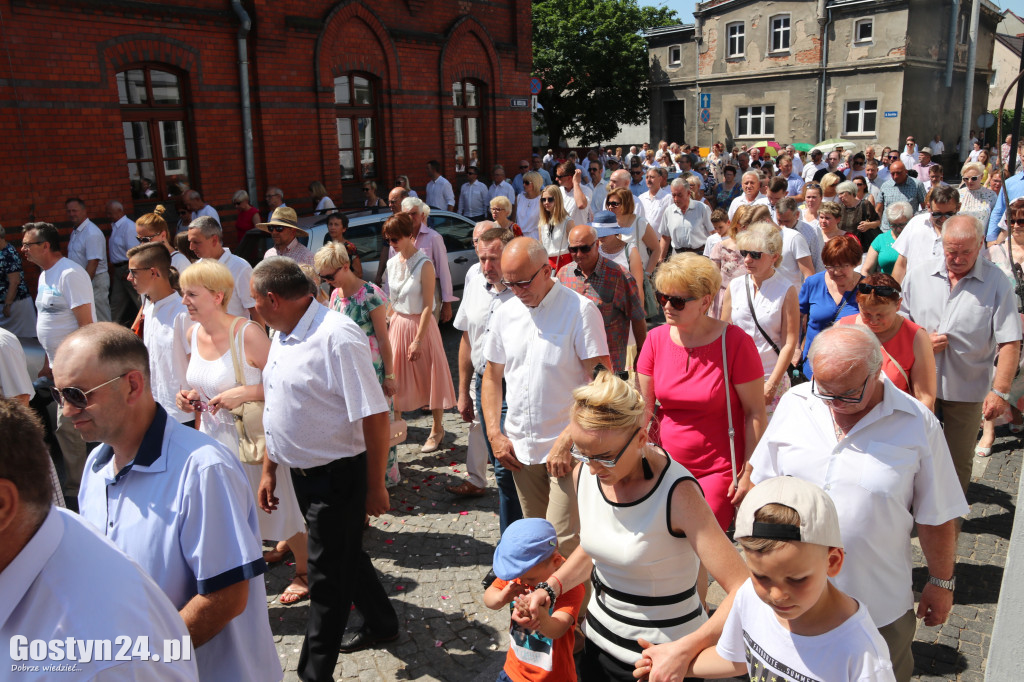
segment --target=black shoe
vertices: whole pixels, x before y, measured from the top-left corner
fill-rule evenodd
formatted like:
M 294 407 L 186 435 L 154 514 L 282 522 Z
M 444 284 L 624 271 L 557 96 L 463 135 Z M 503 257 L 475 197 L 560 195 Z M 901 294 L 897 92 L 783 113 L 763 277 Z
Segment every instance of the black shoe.
M 364 625 L 354 632 L 350 632 L 345 635 L 342 640 L 339 649 L 343 653 L 349 653 L 365 649 L 370 648 L 377 644 L 391 642 L 397 640 L 399 636 L 398 632 L 386 636 L 382 636 L 374 634 Z
M 481 582 L 484 588 L 487 589 L 497 578 L 492 568 L 488 572 Z

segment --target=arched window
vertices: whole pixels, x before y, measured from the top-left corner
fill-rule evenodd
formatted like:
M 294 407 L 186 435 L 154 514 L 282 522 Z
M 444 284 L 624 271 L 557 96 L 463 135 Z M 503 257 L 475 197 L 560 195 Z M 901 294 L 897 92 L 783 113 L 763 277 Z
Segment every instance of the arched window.
M 453 118 L 455 139 L 454 157 L 456 162 L 456 172 L 462 172 L 466 166 L 484 167 L 483 152 L 481 145 L 483 137 L 483 85 L 473 80 L 463 80 L 453 83 L 452 91 L 454 114 Z M 464 161 L 459 163 L 460 158 Z
M 192 162 L 187 109 L 187 95 L 182 77 L 162 66 L 147 66 L 143 65 L 117 73 L 116 78 L 125 144 L 128 172 L 133 198 L 144 201 L 148 199 L 159 200 L 174 192 L 172 185 L 182 182 L 191 186 L 195 184 L 189 173 L 196 168 Z
M 338 149 L 342 181 L 361 181 L 380 178 L 381 172 L 378 162 L 379 131 L 375 83 L 367 76 L 355 72 L 334 78 Z

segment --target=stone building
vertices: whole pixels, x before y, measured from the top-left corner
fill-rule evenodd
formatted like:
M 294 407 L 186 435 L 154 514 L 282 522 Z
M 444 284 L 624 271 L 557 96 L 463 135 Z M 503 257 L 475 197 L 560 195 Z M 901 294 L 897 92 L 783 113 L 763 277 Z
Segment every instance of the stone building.
M 923 145 L 938 131 L 951 150 L 959 134 L 965 82 L 971 1 L 935 0 L 712 0 L 697 4 L 694 24 L 656 29 L 647 33 L 651 71 L 651 140 L 668 139 L 704 146 L 715 140 L 737 145 L 766 139 L 781 142 L 811 142 L 842 136 L 862 146 L 877 143 L 894 146 L 912 133 Z M 986 109 L 995 27 L 1002 16 L 989 0 L 978 0 L 981 5 L 971 120 Z M 946 84 L 946 67 L 952 61 L 951 85 Z M 707 106 L 707 122 L 702 121 L 701 96 Z M 950 43 L 952 16 L 956 10 L 955 30 Z

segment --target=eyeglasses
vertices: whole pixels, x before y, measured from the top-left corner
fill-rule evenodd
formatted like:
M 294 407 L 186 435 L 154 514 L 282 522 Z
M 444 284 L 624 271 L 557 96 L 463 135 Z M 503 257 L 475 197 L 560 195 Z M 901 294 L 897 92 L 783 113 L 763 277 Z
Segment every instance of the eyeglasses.
M 575 177 L 574 176 L 574 174 L 560 174 L 555 177 L 562 179 Z
M 901 222 L 897 223 L 893 221 L 890 225 L 892 231 L 902 230 L 907 224 L 907 222 Z
M 527 165 L 522 165 L 518 168 L 520 168 L 520 170 L 529 170 L 529 166 Z
M 630 174 L 634 176 L 642 176 L 644 172 L 640 171 L 631 171 L 631 173 Z
M 541 200 L 542 203 L 554 203 L 555 199 L 552 197 L 542 197 Z
M 372 189 L 371 188 L 365 187 L 363 189 L 362 187 L 362 192 L 368 192 Z
M 759 251 L 745 250 L 740 249 L 740 253 L 742 257 L 749 257 L 754 260 L 760 260 L 763 254 L 764 253 Z
M 88 395 L 126 376 L 128 371 L 87 391 L 81 389 L 76 387 L 68 387 L 60 389 L 54 387 L 50 387 L 51 396 L 58 406 L 63 407 L 65 401 L 72 406 L 78 409 L 85 409 L 88 404 Z
M 42 241 L 31 242 L 27 242 L 23 241 L 21 246 L 26 246 L 24 247 L 46 243 Z
M 607 207 L 612 208 L 616 208 L 621 206 L 623 202 L 615 201 L 607 201 L 606 203 Z
M 238 201 L 233 201 L 233 204 L 236 206 L 238 206 L 242 204 L 244 202 Z
M 512 282 L 502 279 L 501 284 L 506 287 L 511 288 L 524 289 L 530 286 L 538 274 L 543 270 L 545 266 L 541 266 L 530 278 L 524 281 Z
M 148 243 L 152 241 L 157 235 L 149 235 L 147 236 L 137 236 L 137 240 L 141 243 Z
M 340 269 L 328 274 L 322 273 L 318 273 L 319 277 L 323 280 L 328 281 L 332 281 L 337 274 L 340 270 Z
M 138 273 L 147 271 L 153 268 L 129 268 L 129 272 L 133 278 L 138 277 Z
M 859 294 L 869 295 L 873 293 L 882 297 L 892 297 L 899 296 L 901 292 L 900 287 L 895 287 L 883 285 L 871 285 L 863 282 L 859 282 L 857 287 Z
M 570 449 L 571 456 L 576 460 L 586 465 L 593 463 L 601 465 L 606 468 L 614 468 L 640 431 L 639 427 L 633 433 L 630 438 L 619 452 L 610 460 L 599 458 L 594 458 L 586 456 L 579 452 L 575 444 Z
M 897 155 L 891 155 L 886 158 L 891 161 L 899 160 L 899 156 Z
M 822 401 L 829 402 L 833 402 L 847 404 L 856 404 L 863 400 L 870 374 L 869 374 L 861 388 L 860 392 L 856 397 L 850 396 L 844 396 L 828 394 L 822 394 L 817 391 L 815 379 L 812 377 L 811 388 L 811 394 Z
M 582 254 L 586 254 L 590 252 L 596 242 L 592 242 L 591 244 L 585 245 L 573 246 L 571 245 L 567 247 L 570 254 L 574 254 L 578 253 Z
M 192 408 L 197 412 L 209 412 L 210 408 L 208 404 L 198 399 L 193 399 L 187 401 Z M 185 393 L 185 389 L 179 385 L 179 393 Z
M 938 220 L 944 220 L 954 216 L 956 213 L 954 210 L 949 212 L 931 212 L 930 214 L 933 219 Z
M 669 303 L 677 310 L 682 311 L 687 303 L 698 300 L 697 297 L 689 297 L 685 298 L 680 296 L 672 296 L 659 292 L 655 292 L 655 296 L 658 302 L 663 308 Z

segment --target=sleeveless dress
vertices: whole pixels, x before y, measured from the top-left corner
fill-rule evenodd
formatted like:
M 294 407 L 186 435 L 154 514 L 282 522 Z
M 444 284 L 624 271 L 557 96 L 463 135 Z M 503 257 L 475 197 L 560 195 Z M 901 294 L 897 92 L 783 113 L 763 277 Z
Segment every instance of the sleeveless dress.
M 586 466 L 580 467 L 577 496 L 581 523 L 580 544 L 593 560 L 592 591 L 584 627 L 587 640 L 621 662 L 631 665 L 642 655 L 636 639 L 643 638 L 653 643 L 674 641 L 696 630 L 708 617 L 698 597 L 696 587 L 699 559 L 685 535 L 675 533 L 669 528 L 670 499 L 676 486 L 695 478 L 684 466 L 667 457 L 668 462 L 651 491 L 633 503 L 617 503 L 607 500 L 598 480 Z
M 421 271 L 423 262 L 429 259 L 418 249 L 408 261 L 397 255 L 391 258 L 386 265 L 393 311 L 388 330 L 393 353 L 393 365 L 398 390 L 392 399 L 396 412 L 404 412 L 426 407 L 430 409 L 449 409 L 456 405 L 456 397 L 449 366 L 436 320 L 431 316 L 420 348 L 421 356 L 415 363 L 408 360 L 408 349 L 415 339 L 423 309 Z
M 270 541 L 286 540 L 297 533 L 306 531 L 304 520 L 298 505 L 288 467 L 278 464 L 275 495 L 279 498 L 278 508 L 272 515 L 257 507 L 258 520 L 262 539 Z M 204 403 L 216 395 L 237 385 L 230 350 L 216 360 L 207 360 L 200 355 L 197 344 L 199 324 L 195 324 L 190 340 L 190 358 L 186 376 L 189 386 L 197 391 Z M 200 431 L 212 437 L 238 456 L 238 438 L 233 415 L 225 408 L 214 414 L 203 412 L 200 418 Z M 244 362 L 244 325 L 236 331 L 240 338 L 238 349 L 245 386 L 261 383 L 261 370 Z M 258 491 L 262 470 L 260 466 L 243 464 L 255 497 Z
M 761 359 L 766 382 L 774 370 L 779 356 L 758 329 L 750 312 L 746 291 L 750 291 L 753 306 L 758 324 L 771 338 L 780 350 L 785 343 L 785 332 L 782 326 L 782 309 L 788 290 L 794 285 L 776 270 L 774 274 L 763 282 L 760 288 L 755 291 L 751 278 L 747 275 L 733 279 L 730 283 L 731 307 L 731 321 L 749 335 L 754 341 Z M 781 397 L 790 387 L 789 375 L 783 374 L 772 402 L 766 407 L 769 418 L 773 414 Z

